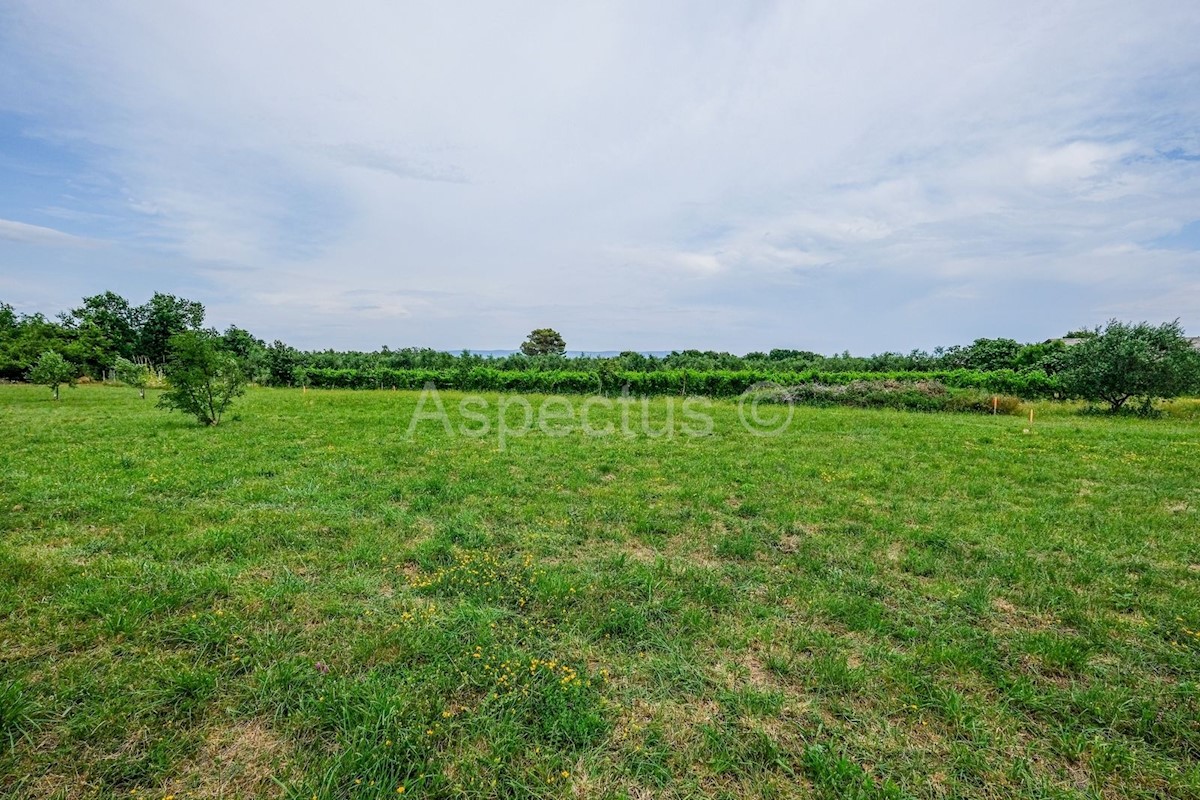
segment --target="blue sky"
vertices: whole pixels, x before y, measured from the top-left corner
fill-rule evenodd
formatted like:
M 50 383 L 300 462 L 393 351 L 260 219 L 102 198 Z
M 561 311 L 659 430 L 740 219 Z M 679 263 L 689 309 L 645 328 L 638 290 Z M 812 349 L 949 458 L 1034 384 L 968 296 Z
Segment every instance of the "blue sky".
M 573 349 L 905 350 L 998 335 L 1035 341 L 1111 318 L 1181 321 L 1200 336 L 1200 6 L 1177 2 L 851 2 L 434 4 L 265 2 L 172 4 L 9 0 L 0 7 L 0 299 L 23 311 L 56 312 L 107 288 L 140 302 L 156 289 L 202 300 L 214 326 L 237 325 L 308 348 L 440 347 L 511 348 L 533 327 L 555 326 Z

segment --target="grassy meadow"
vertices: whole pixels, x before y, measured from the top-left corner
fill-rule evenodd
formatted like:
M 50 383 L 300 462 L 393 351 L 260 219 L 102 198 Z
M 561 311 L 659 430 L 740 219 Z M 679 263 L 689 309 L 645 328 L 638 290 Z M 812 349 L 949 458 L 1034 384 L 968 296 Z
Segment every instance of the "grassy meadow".
M 54 404 L 43 387 L 3 385 L 0 397 L 0 797 L 29 798 L 715 797 L 930 798 L 1200 797 L 1200 428 L 1194 420 L 1108 418 L 1043 407 L 1032 428 L 1026 417 L 800 408 L 783 434 L 756 438 L 742 427 L 734 401 L 708 403 L 713 429 L 702 436 L 553 436 L 537 431 L 507 439 L 453 435 L 430 419 L 407 436 L 417 392 L 251 390 L 214 429 L 157 409 L 130 389 L 81 385 Z M 655 398 L 645 412 L 660 423 L 678 398 Z M 460 394 L 441 395 L 458 426 Z

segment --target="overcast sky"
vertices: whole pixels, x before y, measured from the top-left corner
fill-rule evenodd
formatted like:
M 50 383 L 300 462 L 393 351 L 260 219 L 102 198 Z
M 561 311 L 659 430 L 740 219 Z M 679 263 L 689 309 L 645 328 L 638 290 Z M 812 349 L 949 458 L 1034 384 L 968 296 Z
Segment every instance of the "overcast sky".
M 1200 326 L 1200 2 L 847 2 L 550 2 L 538 3 L 76 2 L 0 0 L 0 299 L 25 312 L 56 312 L 108 288 L 141 303 L 156 289 L 205 302 L 213 326 L 233 324 L 306 348 L 512 348 L 534 327 L 554 326 L 573 349 L 906 350 L 999 335 L 1035 341 L 1109 319 L 1181 320 L 1194 336 Z

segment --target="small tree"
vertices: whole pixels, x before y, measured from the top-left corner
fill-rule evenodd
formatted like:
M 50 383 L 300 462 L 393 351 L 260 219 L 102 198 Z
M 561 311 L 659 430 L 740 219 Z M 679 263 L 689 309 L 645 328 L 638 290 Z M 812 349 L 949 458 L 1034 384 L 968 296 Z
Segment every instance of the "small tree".
M 169 359 L 164 373 L 170 387 L 159 398 L 158 405 L 164 408 L 177 410 L 194 415 L 201 424 L 217 425 L 235 397 L 244 394 L 246 379 L 235 357 L 221 350 L 212 336 L 199 331 L 188 331 L 172 336 L 169 341 Z
M 1061 378 L 1064 389 L 1069 395 L 1091 401 L 1107 401 L 1110 412 L 1117 413 L 1131 398 L 1140 402 L 1142 412 L 1149 412 L 1155 399 L 1170 399 L 1200 388 L 1200 352 L 1192 348 L 1178 321 L 1155 326 L 1144 323 L 1132 324 L 1112 320 L 1102 329 L 1098 328 L 1089 336 L 1066 351 Z
M 74 388 L 77 368 L 52 349 L 42 353 L 38 360 L 29 371 L 28 378 L 30 382 L 47 386 L 52 390 L 54 400 L 59 400 L 59 386 L 64 383 Z
M 533 330 L 520 347 L 521 352 L 528 356 L 549 355 L 562 355 L 567 348 L 564 339 L 557 331 L 547 328 Z
M 139 389 L 140 398 L 145 399 L 145 390 L 149 382 L 150 377 L 149 366 L 137 363 L 119 356 L 115 361 L 114 370 L 118 380 L 127 385 Z

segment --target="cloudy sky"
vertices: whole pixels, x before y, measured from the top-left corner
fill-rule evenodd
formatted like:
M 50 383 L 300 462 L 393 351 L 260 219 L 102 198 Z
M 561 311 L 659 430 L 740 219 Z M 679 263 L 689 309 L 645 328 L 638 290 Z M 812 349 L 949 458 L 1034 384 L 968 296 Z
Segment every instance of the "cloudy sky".
M 155 289 L 204 301 L 213 326 L 233 324 L 306 348 L 404 346 L 511 348 L 533 327 L 555 326 L 573 349 L 904 350 L 998 335 L 1034 341 L 1113 318 L 1181 321 L 1196 336 L 1200 330 L 1200 2 L 852 2 L 607 2 L 535 3 L 78 2 L 0 0 L 0 299 L 23 311 L 57 312 L 108 288 L 141 302 Z

